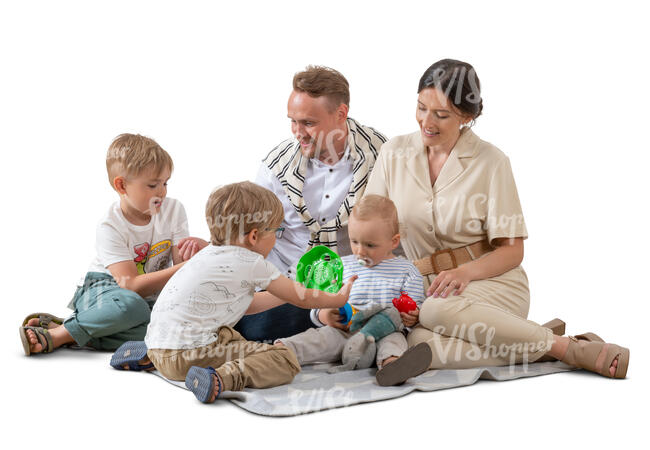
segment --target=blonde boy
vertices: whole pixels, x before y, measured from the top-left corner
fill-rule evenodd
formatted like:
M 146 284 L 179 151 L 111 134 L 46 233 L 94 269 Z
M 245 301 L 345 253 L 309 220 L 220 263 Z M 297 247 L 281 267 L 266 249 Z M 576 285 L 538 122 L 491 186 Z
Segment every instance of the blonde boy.
M 187 386 L 202 402 L 212 402 L 223 390 L 242 390 L 246 387 L 263 388 L 289 383 L 301 368 L 292 353 L 283 347 L 247 341 L 232 327 L 246 314 L 253 314 L 287 302 L 304 308 L 337 307 L 345 304 L 354 278 L 335 295 L 305 288 L 281 274 L 278 269 L 265 259 L 273 247 L 283 219 L 283 206 L 271 191 L 249 182 L 241 182 L 221 187 L 210 195 L 206 208 L 206 216 L 212 241 L 171 278 L 163 290 L 154 308 L 145 340 L 148 358 L 165 377 L 175 380 L 185 380 Z M 266 288 L 266 292 L 255 292 Z
M 75 344 L 103 350 L 114 350 L 126 341 L 143 339 L 150 316 L 150 308 L 159 292 L 170 277 L 182 265 L 177 246 L 182 239 L 189 237 L 185 210 L 179 201 L 166 197 L 167 184 L 173 169 L 172 158 L 154 140 L 140 135 L 122 134 L 114 139 L 107 152 L 106 165 L 109 182 L 119 196 L 119 201 L 113 204 L 98 226 L 96 236 L 96 256 L 69 306 L 75 312 L 65 321 L 49 314 L 31 314 L 20 329 L 25 354 L 47 353 L 65 344 Z

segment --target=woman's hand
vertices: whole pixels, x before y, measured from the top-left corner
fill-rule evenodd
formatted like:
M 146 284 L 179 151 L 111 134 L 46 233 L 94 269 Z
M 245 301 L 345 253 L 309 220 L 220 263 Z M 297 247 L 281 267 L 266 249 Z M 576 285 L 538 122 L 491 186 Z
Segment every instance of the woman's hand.
M 419 311 L 420 313 L 419 307 L 415 309 L 410 311 L 406 313 L 400 313 L 401 318 L 404 325 L 404 326 L 408 327 L 412 327 L 416 325 L 419 321 Z
M 347 324 L 343 324 L 341 321 L 342 317 L 339 313 L 337 308 L 330 308 L 326 309 L 320 309 L 318 316 L 319 321 L 325 325 L 332 327 L 341 329 L 347 331 L 348 327 Z
M 435 278 L 427 291 L 427 296 L 440 297 L 445 298 L 449 295 L 455 292 L 455 295 L 460 295 L 473 279 L 470 274 L 468 268 L 468 263 L 457 268 L 440 272 Z

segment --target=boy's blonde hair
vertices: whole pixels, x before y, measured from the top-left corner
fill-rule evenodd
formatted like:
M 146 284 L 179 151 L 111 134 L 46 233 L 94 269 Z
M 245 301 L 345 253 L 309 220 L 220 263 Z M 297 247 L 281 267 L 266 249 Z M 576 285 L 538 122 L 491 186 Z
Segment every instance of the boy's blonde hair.
M 113 180 L 118 176 L 130 177 L 131 176 L 137 176 L 144 170 L 148 168 L 153 168 L 157 177 L 165 168 L 173 172 L 173 162 L 169 154 L 157 143 L 153 139 L 137 134 L 130 134 L 126 133 L 118 136 L 114 139 L 109 147 L 106 157 L 106 166 L 110 184 L 113 188 Z
M 284 212 L 280 200 L 269 190 L 250 182 L 234 183 L 218 188 L 211 193 L 206 205 L 206 218 L 210 232 L 212 245 L 230 245 L 243 241 L 243 236 L 255 228 L 264 233 L 267 228 L 278 227 L 284 218 Z
M 399 233 L 399 224 L 397 210 L 393 202 L 389 198 L 373 194 L 369 194 L 363 196 L 354 206 L 350 215 L 356 219 L 365 221 L 378 218 L 386 221 L 389 225 L 393 236 Z

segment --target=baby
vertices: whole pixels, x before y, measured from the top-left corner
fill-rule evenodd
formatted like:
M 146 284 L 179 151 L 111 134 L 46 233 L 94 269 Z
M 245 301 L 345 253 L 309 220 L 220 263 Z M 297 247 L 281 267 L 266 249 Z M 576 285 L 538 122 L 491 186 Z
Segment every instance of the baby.
M 409 261 L 401 257 L 396 257 L 392 252 L 399 246 L 400 238 L 397 211 L 391 199 L 375 195 L 365 195 L 354 207 L 349 218 L 348 233 L 353 254 L 342 258 L 344 266 L 344 282 L 354 276 L 358 277 L 349 295 L 349 304 L 359 311 L 355 314 L 364 320 L 378 313 L 387 312 L 389 316 L 398 314 L 392 303 L 392 299 L 398 297 L 405 290 L 419 307 L 406 313 L 399 313 L 402 323 L 394 325 L 395 331 L 376 341 L 376 364 L 380 368 L 400 356 L 408 347 L 404 334 L 399 331 L 403 326 L 411 327 L 418 323 L 419 308 L 424 299 L 424 283 L 418 269 Z M 312 316 L 321 326 L 290 337 L 279 339 L 275 343 L 284 345 L 292 351 L 301 365 L 318 362 L 337 362 L 345 355 L 351 340 L 364 341 L 361 335 L 358 340 L 347 324 L 343 324 L 337 309 L 312 310 Z M 342 369 L 363 368 L 356 360 L 356 364 L 343 365 Z M 366 366 L 372 365 L 372 359 Z M 359 333 L 364 333 L 363 327 Z

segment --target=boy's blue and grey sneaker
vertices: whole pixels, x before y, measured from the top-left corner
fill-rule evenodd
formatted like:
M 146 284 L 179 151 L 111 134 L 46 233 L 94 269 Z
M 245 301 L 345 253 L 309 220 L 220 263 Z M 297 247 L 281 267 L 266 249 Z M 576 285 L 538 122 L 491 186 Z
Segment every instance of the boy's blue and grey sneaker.
M 217 382 L 219 383 L 216 399 L 222 391 L 222 387 L 218 380 L 218 375 L 213 367 L 204 368 L 196 366 L 192 366 L 189 370 L 186 376 L 185 383 L 186 387 L 195 395 L 198 400 L 204 403 L 209 403 L 211 397 L 214 391 L 215 376 L 217 378 Z
M 150 370 L 154 369 L 154 365 L 150 362 L 146 364 L 140 364 L 140 361 L 147 356 L 147 348 L 144 341 L 127 341 L 116 350 L 111 359 L 110 365 L 114 368 L 120 370 L 128 370 L 135 371 Z

